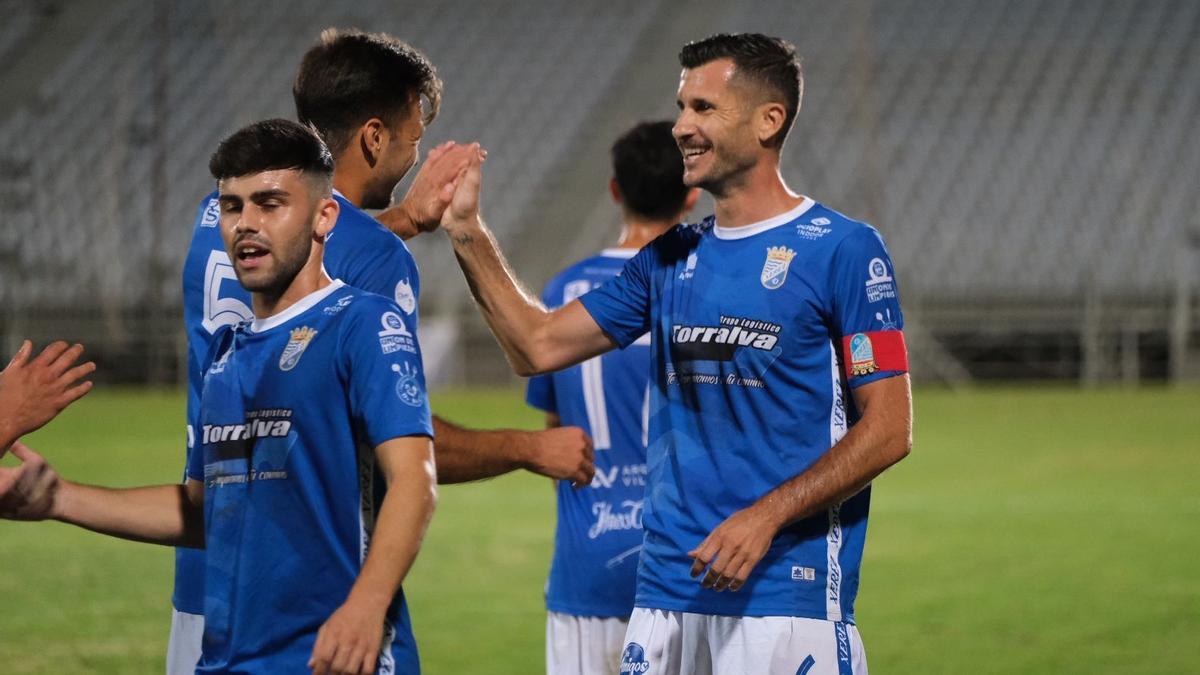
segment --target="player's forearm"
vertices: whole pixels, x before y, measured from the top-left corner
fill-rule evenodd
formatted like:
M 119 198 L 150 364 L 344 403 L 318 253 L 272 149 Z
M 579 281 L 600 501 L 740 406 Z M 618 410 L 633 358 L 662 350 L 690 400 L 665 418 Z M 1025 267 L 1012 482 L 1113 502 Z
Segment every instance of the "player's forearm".
M 53 518 L 100 533 L 129 540 L 175 546 L 202 548 L 204 544 L 204 528 L 202 506 L 193 503 L 185 485 L 167 485 L 122 489 L 113 489 L 79 484 L 63 481 Z
M 405 241 L 412 239 L 420 233 L 420 229 L 412 212 L 412 207 L 406 200 L 379 213 L 375 218 L 388 229 Z
M 911 407 L 909 403 L 904 408 L 877 406 L 864 410 L 862 417 L 839 442 L 805 471 L 779 486 L 757 501 L 752 508 L 760 510 L 768 522 L 778 529 L 842 502 L 860 491 L 886 469 L 904 458 L 911 450 Z M 891 385 L 903 385 L 907 390 L 907 377 L 896 379 Z
M 348 603 L 361 603 L 382 617 L 415 560 L 436 505 L 436 488 L 431 466 L 429 471 L 391 477 L 388 481 L 388 490 L 380 509 L 370 543 L 367 558 L 347 600 Z
M 479 218 L 469 226 L 460 226 L 450 233 L 451 242 L 472 294 L 483 316 L 517 374 L 526 377 L 551 368 L 547 346 L 542 335 L 551 315 L 542 304 L 519 284 L 490 231 Z
M 522 439 L 525 433 L 515 430 L 469 430 L 434 416 L 433 423 L 435 434 L 434 448 L 437 466 L 437 479 L 439 484 L 453 484 L 485 479 L 498 476 L 527 466 Z

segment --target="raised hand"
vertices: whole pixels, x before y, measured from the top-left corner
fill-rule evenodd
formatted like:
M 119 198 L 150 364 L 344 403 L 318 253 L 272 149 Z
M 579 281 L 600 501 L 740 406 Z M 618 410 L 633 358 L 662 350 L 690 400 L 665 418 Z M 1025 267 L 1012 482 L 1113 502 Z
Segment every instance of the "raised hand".
M 33 348 L 31 341 L 25 341 L 10 363 L 0 374 L 0 455 L 18 438 L 39 428 L 55 417 L 66 407 L 90 391 L 92 383 L 83 379 L 96 370 L 93 362 L 75 365 L 83 353 L 83 345 L 70 346 L 60 341 L 50 344 L 36 358 L 30 359 Z
M 431 150 L 415 177 L 403 200 L 398 204 L 380 213 L 376 218 L 400 237 L 407 240 L 423 232 L 428 232 L 437 228 L 444 212 L 453 197 L 456 179 L 466 167 L 473 156 L 480 156 L 481 151 L 477 143 L 457 144 L 451 141 L 442 144 Z

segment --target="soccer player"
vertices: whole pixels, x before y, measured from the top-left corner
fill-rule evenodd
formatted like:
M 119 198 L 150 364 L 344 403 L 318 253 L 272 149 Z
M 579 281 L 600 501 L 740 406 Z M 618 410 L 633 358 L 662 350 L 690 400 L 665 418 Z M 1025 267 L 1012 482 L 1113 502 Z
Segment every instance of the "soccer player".
M 404 242 L 361 209 L 388 207 L 395 186 L 417 161 L 423 129 L 437 115 L 442 85 L 427 57 L 400 40 L 387 35 L 329 29 L 304 56 L 292 88 L 299 121 L 318 130 L 335 156 L 334 195 L 340 210 L 337 229 L 326 246 L 325 265 L 331 277 L 358 288 L 395 299 L 410 331 L 418 322 L 419 277 L 416 265 Z M 460 427 L 434 416 L 439 483 L 457 483 L 491 477 L 520 468 L 583 485 L 593 478 L 591 442 L 579 427 L 569 427 L 539 432 L 508 430 L 478 431 Z M 200 205 L 183 274 L 185 320 L 189 344 L 189 409 L 196 406 L 202 377 L 201 362 L 218 328 L 251 319 L 249 293 L 239 285 L 219 234 L 219 199 L 213 192 Z M 445 145 L 433 150 L 402 203 L 384 212 L 388 225 L 411 236 L 421 229 L 435 229 L 451 193 L 445 191 L 468 155 L 477 152 L 477 147 Z M 190 673 L 199 656 L 203 597 L 203 551 L 180 549 L 177 554 L 171 638 L 168 650 L 168 673 Z M 195 429 L 189 429 L 189 445 L 195 440 Z
M 324 244 L 338 219 L 339 203 L 331 197 L 333 158 L 312 129 L 284 120 L 271 120 L 244 127 L 221 143 L 209 165 L 220 186 L 220 231 L 240 283 L 252 293 L 253 322 L 219 328 L 204 364 L 204 384 L 198 408 L 191 412 L 196 446 L 189 459 L 187 484 L 112 490 L 61 481 L 32 451 L 22 447 L 22 456 L 47 476 L 39 493 L 3 517 L 60 520 L 119 537 L 164 544 L 206 546 L 204 654 L 196 672 L 287 673 L 376 673 L 418 673 L 419 665 L 400 584 L 415 557 L 436 500 L 431 424 L 418 343 L 404 311 L 391 300 L 330 279 L 322 266 Z
M 546 590 L 547 618 L 546 653 L 548 675 L 601 675 L 616 673 L 630 614 L 633 608 L 638 554 L 642 546 L 642 518 L 646 465 L 646 441 L 650 378 L 650 336 L 646 334 L 626 348 L 595 357 L 581 365 L 530 380 L 526 397 L 529 404 L 546 412 L 548 427 L 570 424 L 583 427 L 594 440 L 596 473 L 588 489 L 576 489 L 567 481 L 557 481 L 558 512 L 554 556 Z M 611 148 L 613 176 L 608 189 L 620 209 L 623 225 L 618 245 L 572 265 L 548 282 L 542 301 L 551 308 L 562 305 L 615 278 L 636 252 L 680 222 L 697 200 L 699 191 L 682 183 L 682 158 L 671 132 L 671 121 L 640 123 L 621 136 Z
M 684 46 L 674 135 L 684 156 L 684 183 L 706 189 L 715 199 L 715 218 L 676 228 L 636 254 L 618 277 L 551 313 L 527 295 L 515 281 L 478 211 L 480 162 L 470 161 L 442 221 L 481 310 L 518 374 L 531 375 L 577 363 L 651 333 L 654 382 L 651 395 L 645 530 L 636 601 L 619 667 L 623 673 L 866 673 L 865 655 L 853 619 L 872 479 L 908 454 L 911 446 L 911 398 L 895 272 L 879 232 L 789 189 L 780 172 L 780 150 L 799 108 L 802 78 L 794 48 L 785 41 L 757 34 L 722 34 Z

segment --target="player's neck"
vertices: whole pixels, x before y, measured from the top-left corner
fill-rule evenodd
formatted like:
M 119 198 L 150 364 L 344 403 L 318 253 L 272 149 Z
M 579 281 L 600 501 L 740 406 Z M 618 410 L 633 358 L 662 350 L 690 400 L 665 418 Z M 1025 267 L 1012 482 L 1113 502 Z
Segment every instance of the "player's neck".
M 360 208 L 365 190 L 365 183 L 353 176 L 351 170 L 339 171 L 335 163 L 335 170 L 333 178 L 333 187 L 339 193 L 350 203 Z
M 777 163 L 763 163 L 752 169 L 742 182 L 719 193 L 714 192 L 716 223 L 724 228 L 736 228 L 754 224 L 791 210 L 803 201 L 803 197 L 790 189 L 783 180 Z
M 632 249 L 640 249 L 672 228 L 679 221 L 675 218 L 668 221 L 640 219 L 626 214 L 617 248 Z
M 272 293 L 256 292 L 251 294 L 252 307 L 256 320 L 268 319 L 285 311 L 309 295 L 330 285 L 332 281 L 323 268 L 321 255 L 314 255 L 310 259 L 282 293 L 276 294 Z

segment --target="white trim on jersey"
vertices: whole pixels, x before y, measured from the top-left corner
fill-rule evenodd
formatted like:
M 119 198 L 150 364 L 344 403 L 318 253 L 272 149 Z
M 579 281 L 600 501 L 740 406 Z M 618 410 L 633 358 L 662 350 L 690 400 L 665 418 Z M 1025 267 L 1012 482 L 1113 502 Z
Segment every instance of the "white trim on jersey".
M 611 441 L 607 416 L 603 377 L 603 369 L 600 355 L 581 363 L 582 388 L 588 421 L 595 450 L 608 450 L 611 446 Z
M 843 539 L 840 523 L 840 505 L 835 505 L 828 510 L 829 527 L 826 538 L 827 544 L 826 603 L 827 617 L 828 621 L 842 621 L 840 598 L 842 571 L 840 565 L 840 555 Z M 832 395 L 830 417 L 830 448 L 841 441 L 848 431 L 847 409 L 845 397 L 846 393 L 840 378 L 840 366 L 835 347 L 831 340 L 829 345 L 831 360 L 831 373 Z
M 257 333 L 264 332 L 283 324 L 308 310 L 345 285 L 341 280 L 334 280 L 331 284 L 304 297 L 285 310 L 269 317 L 261 319 L 255 319 L 251 325 L 251 331 Z
M 631 248 L 605 248 L 599 254 L 604 257 L 627 259 L 633 258 L 639 251 L 639 249 Z
M 650 414 L 650 398 L 651 394 L 649 382 L 647 383 L 644 396 L 642 412 L 642 446 L 648 447 L 649 426 Z
M 746 238 L 790 222 L 798 218 L 810 209 L 815 203 L 810 197 L 803 197 L 802 202 L 791 210 L 768 219 L 740 227 L 723 227 L 718 224 L 714 226 L 713 232 L 716 238 L 724 240 L 733 240 Z

